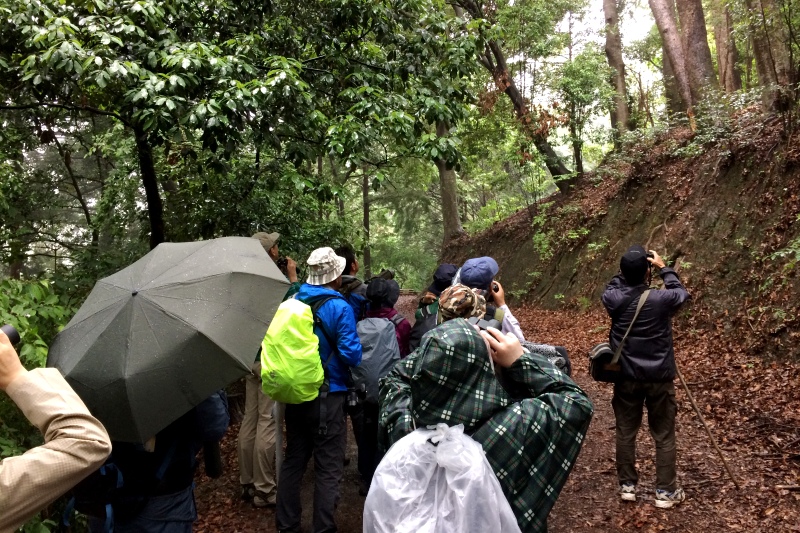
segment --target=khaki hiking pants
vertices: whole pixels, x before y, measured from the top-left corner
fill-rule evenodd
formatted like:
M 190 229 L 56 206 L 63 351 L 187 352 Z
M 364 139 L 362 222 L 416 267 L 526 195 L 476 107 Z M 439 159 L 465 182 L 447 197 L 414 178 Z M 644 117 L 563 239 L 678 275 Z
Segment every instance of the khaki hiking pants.
M 625 380 L 614 385 L 614 395 L 612 401 L 616 422 L 616 464 L 619 484 L 631 483 L 635 485 L 639 481 L 635 465 L 636 457 L 636 439 L 642 420 L 643 406 L 647 407 L 648 426 L 656 448 L 656 488 L 673 492 L 677 487 L 675 421 L 677 406 L 673 382 L 642 382 Z
M 249 373 L 245 379 L 245 410 L 238 436 L 238 454 L 240 473 L 240 481 L 242 485 L 253 484 L 256 491 L 262 493 L 261 497 L 266 499 L 270 503 L 275 503 L 276 495 L 275 457 L 276 449 L 276 421 L 273 415 L 273 406 L 275 402 L 261 390 L 261 383 L 259 379 Z

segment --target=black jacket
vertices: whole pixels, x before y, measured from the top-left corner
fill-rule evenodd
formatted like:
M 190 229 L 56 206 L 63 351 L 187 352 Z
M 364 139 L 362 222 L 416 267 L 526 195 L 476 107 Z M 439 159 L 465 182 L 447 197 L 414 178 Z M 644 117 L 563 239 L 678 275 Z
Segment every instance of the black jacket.
M 642 309 L 625 342 L 620 360 L 623 377 L 633 380 L 661 382 L 674 380 L 676 373 L 673 345 L 671 317 L 690 296 L 672 268 L 666 267 L 660 270 L 665 285 L 664 289 L 651 291 Z M 602 301 L 612 320 L 609 341 L 612 350 L 616 350 L 634 316 L 640 295 L 648 288 L 645 284 L 629 286 L 622 275 L 616 275 L 608 284 L 602 296 Z

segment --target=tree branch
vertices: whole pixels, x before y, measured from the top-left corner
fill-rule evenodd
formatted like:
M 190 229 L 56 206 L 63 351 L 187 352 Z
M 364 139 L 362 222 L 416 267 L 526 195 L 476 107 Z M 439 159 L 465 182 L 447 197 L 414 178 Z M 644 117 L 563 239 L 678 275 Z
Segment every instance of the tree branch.
M 118 120 L 128 127 L 132 127 L 130 122 L 117 113 L 106 111 L 90 106 L 80 105 L 82 106 L 77 106 L 69 104 L 62 104 L 41 102 L 36 104 L 18 105 L 0 105 L 0 110 L 26 110 L 44 107 L 63 109 L 73 111 L 86 111 L 94 114 L 112 117 Z

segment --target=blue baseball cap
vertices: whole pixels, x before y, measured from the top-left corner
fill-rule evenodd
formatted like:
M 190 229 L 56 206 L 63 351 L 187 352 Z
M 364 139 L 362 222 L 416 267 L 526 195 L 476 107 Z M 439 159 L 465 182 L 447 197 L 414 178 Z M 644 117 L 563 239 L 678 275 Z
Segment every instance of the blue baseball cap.
M 492 257 L 480 257 L 470 259 L 465 262 L 460 271 L 460 283 L 474 289 L 491 290 L 491 284 L 499 269 L 497 262 Z

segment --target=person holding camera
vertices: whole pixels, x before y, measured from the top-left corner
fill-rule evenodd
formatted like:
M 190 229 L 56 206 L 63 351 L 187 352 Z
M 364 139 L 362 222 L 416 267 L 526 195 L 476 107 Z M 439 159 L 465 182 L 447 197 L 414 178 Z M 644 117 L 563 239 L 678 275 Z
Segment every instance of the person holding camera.
M 518 321 L 511 312 L 505 301 L 505 294 L 502 285 L 494 279 L 499 271 L 499 267 L 496 261 L 491 257 L 480 257 L 467 260 L 456 275 L 453 281 L 454 285 L 460 283 L 470 288 L 479 290 L 486 300 L 487 306 L 487 312 L 490 318 L 496 319 L 501 322 L 501 332 L 506 333 L 511 333 L 523 342 L 525 338 Z
M 320 356 L 325 375 L 325 379 L 317 399 L 299 404 L 287 404 L 285 409 L 286 439 L 287 444 L 285 458 L 281 468 L 277 494 L 276 524 L 279 532 L 300 532 L 302 508 L 301 489 L 303 476 L 309 459 L 314 456 L 315 490 L 314 494 L 313 531 L 319 533 L 336 531 L 334 514 L 339 495 L 339 485 L 343 475 L 346 439 L 345 405 L 351 380 L 350 368 L 361 364 L 362 348 L 357 332 L 355 315 L 350 305 L 338 291 L 341 286 L 346 260 L 327 247 L 314 250 L 307 261 L 309 272 L 307 281 L 301 286 L 296 298 L 314 309 L 314 332 L 318 339 Z
M 666 265 L 658 253 L 654 251 L 647 253 L 643 247 L 634 244 L 620 259 L 620 271 L 608 284 L 601 299 L 612 320 L 609 341 L 611 350 L 616 350 L 631 327 L 622 347 L 620 360 L 622 379 L 615 383 L 612 404 L 616 420 L 616 460 L 620 498 L 624 501 L 635 501 L 638 476 L 635 465 L 635 441 L 642 421 L 643 405 L 647 407 L 649 428 L 656 445 L 656 507 L 668 509 L 685 500 L 684 490 L 677 485 L 675 423 L 677 406 L 673 381 L 676 375 L 671 318 L 690 297 L 675 271 Z M 652 290 L 647 296 L 635 321 L 637 304 L 651 283 L 651 267 L 657 268 L 664 283 L 664 290 Z
M 472 325 L 468 319 L 484 317 L 485 305 L 483 296 L 463 285 L 455 285 L 442 292 L 439 300 L 441 324 L 424 336 L 420 347 L 406 358 L 397 362 L 380 386 L 379 449 L 383 454 L 396 442 L 416 429 L 444 423 L 451 427 L 463 423 L 464 431 L 480 444 L 514 513 L 521 531 L 531 533 L 547 531 L 547 517 L 577 458 L 593 413 L 593 406 L 587 395 L 565 373 L 558 370 L 543 354 L 530 350 L 514 334 L 506 334 L 482 321 Z M 392 494 L 393 498 L 404 498 L 402 478 Z M 471 480 L 464 479 L 465 491 Z M 411 458 L 409 469 L 415 466 Z
M 254 508 L 275 507 L 277 488 L 275 466 L 276 442 L 276 422 L 273 412 L 274 401 L 261 390 L 261 379 L 260 356 L 257 355 L 250 373 L 245 378 L 245 402 L 244 413 L 237 440 L 238 459 L 240 472 L 241 498 L 246 501 L 251 501 Z M 252 237 L 260 242 L 269 256 L 287 277 L 291 283 L 284 300 L 294 295 L 299 289 L 296 264 L 290 257 L 281 258 L 278 245 L 280 233 L 257 232 Z
M 20 455 L 0 460 L 0 531 L 13 531 L 43 508 L 63 494 L 102 465 L 111 451 L 111 442 L 103 425 L 92 416 L 84 404 L 56 369 L 44 368 L 27 371 L 23 366 L 5 331 L 0 331 L 0 390 L 5 391 L 29 421 L 42 431 L 45 443 Z

